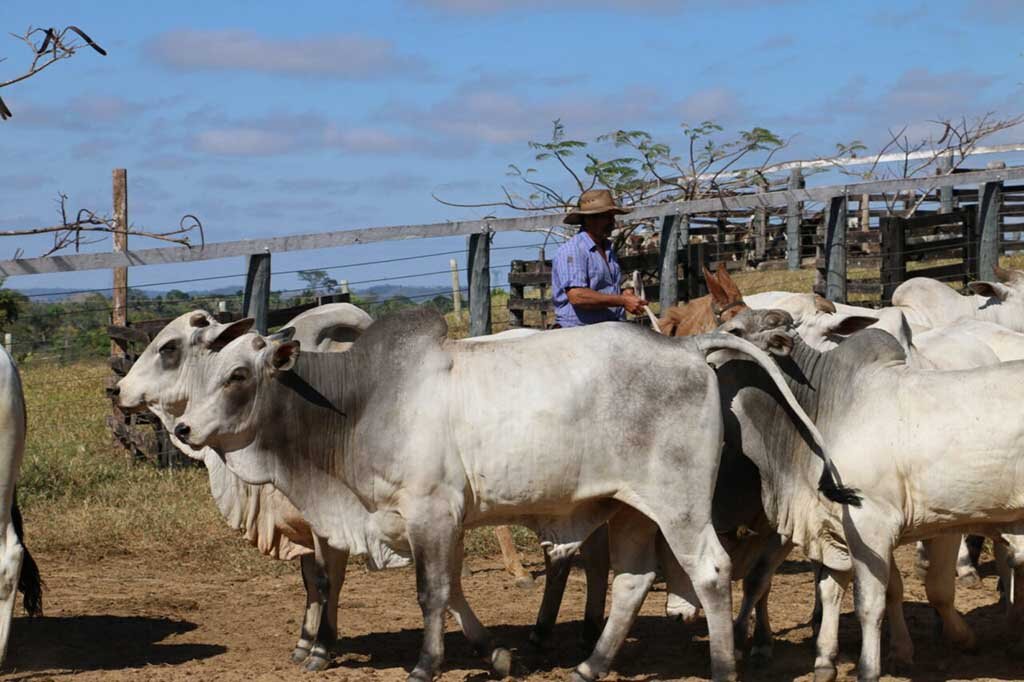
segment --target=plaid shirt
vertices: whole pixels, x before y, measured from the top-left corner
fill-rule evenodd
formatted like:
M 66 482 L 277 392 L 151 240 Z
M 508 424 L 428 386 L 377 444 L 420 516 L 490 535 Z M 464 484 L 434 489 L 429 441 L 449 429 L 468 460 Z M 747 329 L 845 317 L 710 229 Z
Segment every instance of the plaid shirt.
M 559 248 L 553 260 L 552 281 L 553 298 L 557 323 L 563 327 L 581 326 L 606 321 L 621 321 L 625 319 L 624 308 L 617 307 L 595 310 L 579 310 L 570 304 L 567 293 L 570 288 L 579 287 L 588 288 L 603 294 L 620 294 L 620 267 L 610 246 L 605 252 L 606 262 L 590 235 L 581 231 Z

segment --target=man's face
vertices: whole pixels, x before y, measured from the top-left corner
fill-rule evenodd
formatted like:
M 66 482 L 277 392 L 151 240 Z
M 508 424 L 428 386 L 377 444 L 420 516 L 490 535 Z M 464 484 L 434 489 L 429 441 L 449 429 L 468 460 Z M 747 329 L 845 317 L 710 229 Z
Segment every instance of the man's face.
M 615 217 L 612 212 L 583 216 L 584 228 L 588 231 L 593 232 L 601 235 L 607 237 L 615 227 Z

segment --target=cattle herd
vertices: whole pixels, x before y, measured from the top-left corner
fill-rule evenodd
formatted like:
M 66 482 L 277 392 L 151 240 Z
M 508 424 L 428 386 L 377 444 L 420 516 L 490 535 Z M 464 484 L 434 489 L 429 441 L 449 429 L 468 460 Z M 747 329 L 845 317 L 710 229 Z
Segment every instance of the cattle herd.
M 554 624 L 572 557 L 579 551 L 586 569 L 588 596 L 583 635 L 591 651 L 571 677 L 588 682 L 606 675 L 657 575 L 668 584 L 667 615 L 688 621 L 707 618 L 712 679 L 735 680 L 737 654 L 749 645 L 751 657 L 771 657 L 772 636 L 766 605 L 773 575 L 795 547 L 815 565 L 817 636 L 814 679 L 835 680 L 841 600 L 852 580 L 862 632 L 859 679 L 878 680 L 883 616 L 889 620 L 891 658 L 908 664 L 914 653 L 902 607 L 903 587 L 892 553 L 899 544 L 918 542 L 918 569 L 950 643 L 972 648 L 975 637 L 953 606 L 956 576 L 975 572 L 966 535 L 992 538 L 1009 628 L 1019 638 L 1024 562 L 1024 422 L 1016 413 L 1024 373 L 1024 272 L 996 269 L 997 281 L 971 283 L 974 295 L 962 296 L 943 283 L 917 277 L 901 285 L 890 308 L 875 310 L 835 304 L 814 295 L 772 292 L 743 297 L 724 271 L 706 273 L 710 294 L 666 313 L 653 330 L 617 322 L 549 331 L 518 330 L 460 341 L 448 340 L 446 322 L 434 312 L 403 312 L 375 321 L 351 304 L 323 305 L 269 336 L 252 332 L 252 319 L 224 324 L 200 310 L 171 321 L 156 337 L 113 391 L 121 409 L 153 411 L 182 451 L 205 462 L 216 507 L 264 553 L 283 560 L 299 557 L 308 600 L 292 659 L 310 671 L 326 668 L 337 633 L 338 598 L 349 557 L 360 556 L 374 569 L 414 565 L 423 622 L 422 646 L 408 679 L 429 681 L 441 672 L 446 611 L 500 677 L 511 674 L 513 659 L 475 615 L 461 587 L 464 531 L 486 525 L 519 524 L 536 532 L 546 557 L 545 593 L 531 641 L 542 642 Z M 25 443 L 25 410 L 16 368 L 5 353 L 0 363 L 0 643 L 5 649 L 17 590 L 24 592 L 29 611 L 39 606 L 39 574 L 23 545 L 14 491 Z M 743 603 L 733 620 L 731 580 L 743 580 Z M 612 603 L 604 616 L 610 566 Z

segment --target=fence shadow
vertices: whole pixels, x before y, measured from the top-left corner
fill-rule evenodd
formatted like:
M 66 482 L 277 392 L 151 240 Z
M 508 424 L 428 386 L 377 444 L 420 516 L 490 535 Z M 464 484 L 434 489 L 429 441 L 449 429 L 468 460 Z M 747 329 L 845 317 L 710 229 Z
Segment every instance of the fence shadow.
M 208 658 L 225 652 L 226 648 L 220 645 L 191 643 L 175 644 L 160 644 L 162 640 L 172 635 L 182 634 L 197 629 L 196 623 L 168 618 L 137 616 L 89 615 L 70 617 L 15 618 L 3 672 L 13 675 L 8 679 L 25 680 L 40 676 L 40 671 L 70 670 L 79 671 L 112 671 L 138 668 L 149 665 L 176 664 L 191 660 Z

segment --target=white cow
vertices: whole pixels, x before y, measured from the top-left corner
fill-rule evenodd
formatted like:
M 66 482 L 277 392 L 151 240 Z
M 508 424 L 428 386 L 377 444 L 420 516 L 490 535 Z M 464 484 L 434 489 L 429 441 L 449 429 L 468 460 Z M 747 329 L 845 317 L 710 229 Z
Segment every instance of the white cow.
M 1006 269 L 996 266 L 995 273 L 999 281 L 994 282 L 978 281 L 969 285 L 976 295 L 962 296 L 946 284 L 930 278 L 912 278 L 902 283 L 893 293 L 892 305 L 903 309 L 912 325 L 931 328 L 947 326 L 962 318 L 967 318 L 993 322 L 1018 332 L 1024 332 L 1024 271 Z
M 836 614 L 852 566 L 858 585 L 856 605 L 864 641 L 859 667 L 860 680 L 877 680 L 880 673 L 879 642 L 882 614 L 888 604 L 894 656 L 904 662 L 913 652 L 901 611 L 893 608 L 902 598 L 898 573 L 891 569 L 893 549 L 897 544 L 930 538 L 948 554 L 939 564 L 947 565 L 958 544 L 955 534 L 970 532 L 999 535 L 1024 531 L 1024 419 L 1020 419 L 1018 388 L 1024 380 L 1024 361 L 954 372 L 913 370 L 902 363 L 903 353 L 891 336 L 868 329 L 829 353 L 819 353 L 799 341 L 794 347 L 787 370 L 802 404 L 816 416 L 817 424 L 828 437 L 845 482 L 864 492 L 863 506 L 841 508 L 804 501 L 804 481 L 814 477 L 800 472 L 801 461 L 812 461 L 792 443 L 787 424 L 767 434 L 760 426 L 776 411 L 762 393 L 745 388 L 755 381 L 746 363 L 726 363 L 719 370 L 724 396 L 737 416 L 738 430 L 727 432 L 726 442 L 756 463 L 762 475 L 764 507 L 782 535 L 803 546 L 811 557 L 820 557 L 827 569 L 818 588 Z M 834 678 L 836 622 L 823 623 L 816 669 L 822 679 Z M 1016 574 L 1009 596 L 1012 617 L 1018 621 L 1022 612 L 1024 556 L 1014 552 L 1010 559 Z M 944 618 L 954 641 L 972 637 L 948 596 Z M 736 319 L 733 333 L 742 333 L 743 319 Z
M 27 425 L 27 416 L 21 382 L 16 365 L 6 350 L 0 347 L 0 665 L 6 655 L 17 592 L 23 592 L 25 610 L 33 616 L 42 614 L 42 584 L 37 565 L 23 543 L 23 525 L 16 498 L 16 487 L 24 454 Z
M 199 359 L 210 366 L 191 374 L 198 382 L 175 433 L 194 447 L 209 446 L 224 454 L 229 468 L 249 482 L 270 482 L 287 494 L 313 526 L 332 543 L 346 521 L 333 513 L 338 486 L 349 488 L 370 510 L 393 520 L 394 541 L 410 544 L 417 567 L 418 593 L 424 616 L 424 646 L 410 680 L 429 680 L 438 672 L 443 654 L 443 611 L 453 591 L 463 528 L 510 522 L 531 526 L 556 552 L 574 550 L 594 529 L 608 522 L 614 577 L 610 618 L 592 656 L 575 670 L 575 679 L 592 680 L 605 674 L 654 578 L 654 543 L 658 530 L 694 585 L 707 614 L 715 680 L 734 677 L 728 561 L 709 518 L 723 428 L 715 375 L 705 363 L 706 354 L 721 347 L 741 351 L 778 380 L 779 394 L 814 442 L 813 449 L 827 460 L 820 438 L 767 355 L 746 342 L 721 334 L 669 340 L 632 327 L 612 323 L 556 331 L 489 345 L 449 343 L 443 321 L 423 310 L 378 322 L 345 354 L 299 354 L 297 345 L 251 336 L 236 338 L 221 351 Z M 839 500 L 851 499 L 826 466 L 819 481 L 823 492 Z M 619 397 L 627 391 L 642 398 L 624 406 Z
M 329 661 L 328 649 L 337 636 L 337 606 L 350 550 L 368 556 L 368 564 L 375 569 L 408 565 L 409 561 L 379 541 L 371 523 L 365 537 L 350 539 L 348 547 L 333 549 L 318 541 L 297 509 L 271 485 L 249 485 L 230 472 L 220 457 L 210 450 L 195 451 L 175 442 L 182 451 L 205 462 L 211 490 L 216 506 L 230 527 L 241 530 L 245 538 L 265 555 L 284 560 L 299 558 L 308 599 L 298 640 L 291 657 L 310 671 L 324 669 Z M 174 388 L 181 373 L 191 367 L 188 359 L 197 353 L 208 352 L 211 339 L 226 340 L 249 331 L 251 319 L 223 325 L 205 311 L 198 310 L 177 317 L 158 334 L 113 390 L 120 407 L 125 410 L 150 409 L 171 432 L 183 405 Z M 368 314 L 347 302 L 316 307 L 297 316 L 289 324 L 305 345 L 323 351 L 344 351 L 373 321 Z M 349 513 L 364 513 L 360 505 Z

